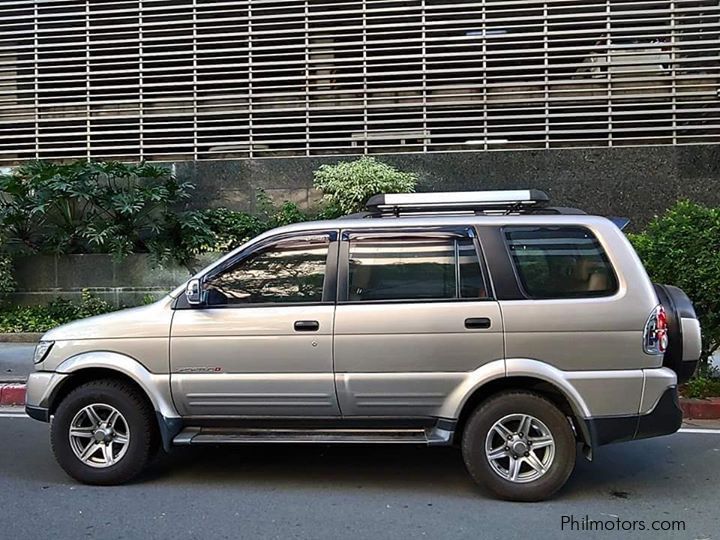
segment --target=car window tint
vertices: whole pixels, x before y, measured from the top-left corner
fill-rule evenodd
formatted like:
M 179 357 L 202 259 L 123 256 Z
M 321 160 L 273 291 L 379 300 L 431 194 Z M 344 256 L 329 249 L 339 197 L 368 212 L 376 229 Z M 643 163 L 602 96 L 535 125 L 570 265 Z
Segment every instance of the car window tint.
M 458 251 L 458 259 L 460 283 L 460 298 L 487 298 L 488 296 L 486 287 L 481 270 L 479 258 L 472 238 L 462 239 L 457 241 Z
M 310 241 L 305 239 L 284 241 L 273 245 L 251 255 L 233 267 L 208 281 L 206 285 L 209 305 L 231 304 L 321 302 L 322 298 L 329 238 L 320 236 Z
M 460 296 L 474 298 L 486 297 L 486 293 L 477 255 L 471 240 L 467 242 L 450 237 L 419 238 L 415 236 L 350 240 L 349 250 L 349 281 L 348 300 L 353 301 L 440 299 L 454 299 Z M 459 259 L 461 265 L 456 266 Z M 460 278 L 458 288 L 458 274 Z
M 617 290 L 617 279 L 610 263 L 601 245 L 590 231 L 581 227 L 505 227 L 504 232 L 507 244 L 519 279 L 527 295 L 533 298 L 562 298 L 604 296 L 612 294 Z

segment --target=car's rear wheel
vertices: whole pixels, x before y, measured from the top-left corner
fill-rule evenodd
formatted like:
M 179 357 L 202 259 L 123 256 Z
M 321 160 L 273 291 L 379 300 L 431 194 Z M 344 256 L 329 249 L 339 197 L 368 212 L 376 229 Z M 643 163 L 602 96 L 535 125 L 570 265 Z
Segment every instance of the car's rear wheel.
M 85 383 L 68 394 L 58 406 L 51 427 L 51 444 L 58 463 L 72 477 L 83 483 L 102 485 L 119 484 L 130 480 L 142 471 L 152 456 L 157 438 L 157 430 L 152 409 L 140 391 L 125 382 L 109 379 Z
M 522 391 L 512 391 L 499 394 L 482 403 L 470 417 L 463 433 L 462 452 L 467 469 L 477 483 L 489 489 L 501 498 L 519 501 L 535 501 L 549 498 L 566 483 L 575 465 L 576 453 L 576 441 L 568 419 L 554 404 L 538 394 Z

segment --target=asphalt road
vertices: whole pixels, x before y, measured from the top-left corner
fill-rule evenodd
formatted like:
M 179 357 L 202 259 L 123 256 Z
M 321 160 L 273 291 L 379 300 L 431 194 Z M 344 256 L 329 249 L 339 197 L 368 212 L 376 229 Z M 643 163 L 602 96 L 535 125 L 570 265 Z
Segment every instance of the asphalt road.
M 260 446 L 180 449 L 156 462 L 143 477 L 131 485 L 109 488 L 82 486 L 68 479 L 55 463 L 48 445 L 48 426 L 26 418 L 0 418 L 0 538 L 54 539 L 279 538 L 498 538 L 502 539 L 609 538 L 720 538 L 720 434 L 680 434 L 604 448 L 593 464 L 580 460 L 568 485 L 552 502 L 524 504 L 495 501 L 475 486 L 467 476 L 457 449 L 398 446 Z M 645 519 L 648 529 L 654 520 L 684 520 L 686 529 L 681 532 L 634 531 L 616 532 L 562 531 L 562 516 L 608 521 Z

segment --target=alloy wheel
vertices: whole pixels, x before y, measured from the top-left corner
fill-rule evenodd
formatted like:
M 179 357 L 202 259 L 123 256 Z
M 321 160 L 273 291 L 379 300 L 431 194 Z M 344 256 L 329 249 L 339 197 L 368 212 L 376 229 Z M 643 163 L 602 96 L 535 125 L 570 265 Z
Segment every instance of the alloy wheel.
M 107 404 L 99 403 L 94 403 L 83 408 L 76 414 L 70 424 L 69 433 L 70 445 L 76 457 L 85 464 L 94 468 L 106 468 L 112 466 L 122 459 L 127 452 L 130 440 L 130 433 L 127 421 L 117 409 Z
M 525 414 L 512 414 L 504 417 L 493 424 L 486 437 L 485 448 L 486 457 L 493 471 L 504 479 L 514 483 L 526 483 L 534 481 L 545 475 L 550 468 L 555 457 L 556 445 L 552 434 L 545 424 L 533 416 Z

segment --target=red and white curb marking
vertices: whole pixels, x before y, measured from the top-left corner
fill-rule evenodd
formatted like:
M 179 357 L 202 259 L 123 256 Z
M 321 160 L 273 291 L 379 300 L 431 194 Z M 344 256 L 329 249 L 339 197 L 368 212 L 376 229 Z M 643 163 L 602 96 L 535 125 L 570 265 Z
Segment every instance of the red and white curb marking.
M 22 383 L 6 383 L 4 384 L 0 383 L 0 407 L 24 405 L 25 401 L 26 385 Z

